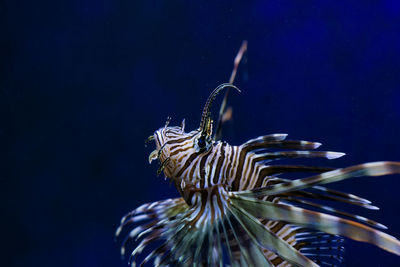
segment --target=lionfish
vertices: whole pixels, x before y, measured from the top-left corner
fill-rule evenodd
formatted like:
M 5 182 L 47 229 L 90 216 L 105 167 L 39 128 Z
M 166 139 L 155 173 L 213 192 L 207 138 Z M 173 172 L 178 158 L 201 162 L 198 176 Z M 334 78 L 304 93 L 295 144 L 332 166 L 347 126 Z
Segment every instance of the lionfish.
M 216 139 L 212 130 L 211 106 L 217 94 L 225 88 L 239 89 L 231 83 L 225 83 L 218 86 L 210 95 L 203 110 L 199 128 L 190 132 L 185 132 L 185 121 L 178 127 L 170 127 L 168 122 L 148 139 L 155 140 L 156 148 L 149 156 L 149 162 L 160 160 L 159 175 L 162 171 L 176 187 L 181 197 L 144 204 L 123 217 L 121 223 L 116 232 L 117 237 L 127 225 L 145 222 L 132 229 L 123 242 L 121 252 L 124 256 L 127 241 L 140 240 L 131 254 L 130 263 L 136 267 L 136 258 L 149 244 L 158 243 L 144 258 L 140 266 L 151 260 L 155 266 L 316 266 L 322 265 L 337 266 L 343 262 L 343 237 L 372 244 L 400 256 L 400 240 L 377 229 L 388 229 L 383 225 L 370 219 L 320 204 L 320 200 L 341 202 L 369 209 L 377 209 L 370 201 L 352 194 L 326 188 L 322 185 L 360 176 L 377 176 L 400 173 L 400 162 L 372 162 L 340 169 L 310 166 L 270 164 L 281 159 L 306 158 L 320 158 L 333 159 L 341 157 L 344 153 L 325 151 L 314 151 L 321 143 L 286 139 L 287 134 L 271 134 L 252 139 L 237 147 Z M 244 43 L 235 61 L 235 66 L 230 82 L 234 79 L 238 63 L 246 47 Z M 310 172 L 315 174 L 305 178 L 296 177 L 296 173 Z M 286 173 L 293 175 L 293 179 L 281 178 Z

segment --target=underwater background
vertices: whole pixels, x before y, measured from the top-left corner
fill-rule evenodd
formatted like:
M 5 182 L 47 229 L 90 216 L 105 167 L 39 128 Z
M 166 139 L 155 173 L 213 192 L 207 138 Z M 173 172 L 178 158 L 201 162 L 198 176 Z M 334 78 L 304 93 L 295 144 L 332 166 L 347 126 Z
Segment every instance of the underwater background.
M 0 5 L 0 108 L 1 114 L 0 141 L 3 156 L 0 179 L 2 210 L 1 266 L 128 266 L 119 254 L 120 240 L 114 243 L 114 232 L 124 214 L 143 203 L 179 196 L 176 189 L 161 177 L 156 176 L 157 164 L 148 165 L 148 156 L 155 144 L 144 147 L 144 140 L 164 124 L 168 115 L 172 117 L 171 125 L 178 125 L 185 117 L 187 132 L 198 127 L 203 106 L 210 92 L 219 84 L 228 81 L 234 57 L 243 39 L 248 41 L 248 52 L 234 83 L 242 90 L 241 94 L 232 91 L 228 104 L 233 107 L 233 120 L 224 127 L 224 140 L 237 145 L 257 136 L 272 133 L 289 133 L 289 138 L 323 142 L 322 150 L 346 152 L 348 156 L 332 161 L 303 161 L 337 167 L 382 160 L 400 161 L 400 1 L 235 1 L 131 1 L 121 0 L 21 1 L 1 0 Z M 378 212 L 349 207 L 343 208 L 378 221 L 389 227 L 386 232 L 400 239 L 400 174 L 380 177 L 359 177 L 328 186 L 365 197 L 381 208 Z M 346 240 L 345 265 L 350 266 L 400 266 L 400 258 L 369 244 Z M 215 115 L 223 96 L 218 96 L 214 106 Z

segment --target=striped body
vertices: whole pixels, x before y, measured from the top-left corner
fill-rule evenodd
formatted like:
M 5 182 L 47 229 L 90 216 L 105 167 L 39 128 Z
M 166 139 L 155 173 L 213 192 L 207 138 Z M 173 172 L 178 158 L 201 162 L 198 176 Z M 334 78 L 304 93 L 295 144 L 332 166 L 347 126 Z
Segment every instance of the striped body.
M 160 155 L 160 162 L 170 158 L 169 162 L 164 169 L 165 175 L 178 183 L 181 183 L 181 189 L 187 185 L 200 189 L 211 187 L 215 185 L 222 185 L 232 191 L 242 190 L 260 187 L 263 183 L 267 182 L 269 176 L 285 171 L 307 171 L 310 168 L 299 166 L 292 166 L 293 170 L 288 166 L 265 166 L 265 161 L 276 159 L 280 157 L 327 157 L 330 159 L 340 157 L 344 153 L 330 152 L 323 152 L 311 153 L 308 151 L 295 151 L 290 154 L 268 153 L 260 154 L 252 153 L 251 150 L 256 150 L 262 145 L 272 147 L 290 147 L 302 149 L 313 149 L 318 147 L 321 143 L 302 141 L 284 141 L 286 134 L 275 134 L 251 140 L 240 146 L 232 146 L 225 142 L 218 141 L 213 143 L 211 149 L 205 153 L 196 152 L 194 144 L 200 133 L 196 130 L 189 133 L 184 133 L 180 127 L 166 127 L 159 130 L 154 134 L 158 150 L 164 146 Z M 310 170 L 312 171 L 319 168 L 313 167 Z M 323 167 L 322 170 L 329 170 Z
M 359 176 L 378 176 L 396 173 L 400 173 L 400 162 L 377 162 L 358 165 L 342 169 L 296 165 L 281 165 L 274 163 L 282 159 L 313 158 L 336 159 L 345 153 L 322 151 L 313 151 L 322 144 L 315 142 L 286 140 L 287 134 L 272 134 L 252 139 L 239 146 L 232 146 L 227 143 L 210 139 L 212 122 L 206 109 L 199 129 L 185 134 L 184 123 L 179 127 L 168 127 L 169 121 L 150 138 L 155 140 L 156 150 L 150 154 L 149 161 L 157 159 L 161 162 L 160 169 L 175 185 L 182 197 L 146 204 L 127 214 L 121 221 L 121 225 L 117 230 L 117 237 L 128 225 L 137 224 L 129 233 L 123 243 L 121 253 L 125 255 L 125 247 L 129 240 L 141 240 L 132 252 L 130 260 L 134 267 L 136 263 L 136 257 L 151 243 L 159 244 L 157 248 L 147 254 L 141 264 L 154 260 L 154 266 L 313 266 L 324 265 L 337 266 L 342 263 L 343 253 L 342 236 L 356 240 L 373 244 L 392 253 L 400 255 L 400 242 L 395 238 L 382 232 L 386 226 L 366 218 L 320 204 L 320 200 L 345 203 L 373 210 L 377 209 L 370 201 L 354 195 L 329 189 L 321 185 Z M 299 178 L 299 172 L 313 174 L 305 178 Z M 290 174 L 290 179 L 279 177 L 283 174 Z

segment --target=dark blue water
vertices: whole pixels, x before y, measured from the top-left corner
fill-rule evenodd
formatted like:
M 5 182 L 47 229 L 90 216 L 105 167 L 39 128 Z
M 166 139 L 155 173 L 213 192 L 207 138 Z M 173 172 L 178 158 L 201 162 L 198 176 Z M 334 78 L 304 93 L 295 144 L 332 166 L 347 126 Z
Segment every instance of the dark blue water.
M 172 116 L 172 126 L 186 117 L 186 129 L 198 128 L 202 108 L 211 90 L 229 78 L 233 59 L 243 39 L 249 42 L 247 63 L 240 66 L 236 84 L 243 92 L 231 94 L 230 103 L 234 109 L 234 120 L 226 126 L 225 139 L 232 144 L 239 144 L 258 135 L 280 132 L 288 133 L 291 138 L 323 142 L 321 149 L 348 152 L 347 157 L 323 164 L 337 167 L 379 160 L 400 160 L 400 4 L 396 1 L 246 1 L 235 5 L 227 1 L 132 1 L 91 0 L 59 1 L 4 1 L 0 1 L 1 48 L 0 60 L 1 138 L 4 159 L 1 164 L 2 212 L 2 266 L 127 266 L 119 257 L 119 244 L 113 242 L 113 235 L 122 215 L 142 203 L 177 196 L 176 190 L 160 177 L 156 177 L 156 165 L 148 165 L 147 158 L 153 147 L 144 148 L 143 141 L 155 130 L 164 125 L 167 116 Z M 381 211 L 347 209 L 389 225 L 388 233 L 400 237 L 400 174 L 382 177 L 361 177 L 336 184 L 331 187 L 354 193 L 373 201 Z M 346 266 L 399 266 L 400 258 L 371 245 L 347 241 Z M 216 109 L 222 97 L 216 99 Z

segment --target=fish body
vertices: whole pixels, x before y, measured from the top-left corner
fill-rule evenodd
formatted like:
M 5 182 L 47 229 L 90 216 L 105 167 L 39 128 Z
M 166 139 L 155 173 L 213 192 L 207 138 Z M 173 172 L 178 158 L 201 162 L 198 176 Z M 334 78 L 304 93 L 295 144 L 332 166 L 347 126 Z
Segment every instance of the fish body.
M 165 126 L 156 131 L 149 139 L 155 140 L 156 148 L 149 156 L 149 161 L 159 160 L 161 172 L 174 183 L 181 197 L 145 204 L 126 215 L 117 231 L 117 237 L 126 227 L 132 229 L 123 242 L 121 253 L 125 255 L 125 246 L 129 241 L 136 240 L 136 246 L 130 257 L 131 266 L 136 266 L 137 257 L 151 243 L 159 244 L 157 248 L 147 254 L 141 264 L 152 261 L 155 266 L 312 266 L 324 265 L 337 266 L 343 262 L 343 237 L 373 244 L 392 253 L 400 255 L 400 241 L 382 231 L 387 227 L 375 221 L 321 204 L 321 201 L 341 202 L 369 209 L 377 209 L 371 202 L 355 195 L 326 188 L 325 184 L 360 176 L 379 176 L 400 172 L 400 162 L 372 162 L 341 169 L 313 166 L 277 164 L 282 159 L 317 158 L 336 159 L 345 153 L 315 150 L 322 144 L 300 140 L 288 140 L 286 134 L 273 134 L 257 137 L 237 146 L 213 139 L 210 107 L 217 94 L 227 87 L 237 88 L 230 84 L 222 84 L 212 92 L 206 103 L 199 128 L 186 133 L 184 121 L 180 126 L 169 127 L 169 119 Z M 299 173 L 311 173 L 307 178 L 299 178 Z M 281 174 L 287 174 L 294 178 L 282 178 Z

